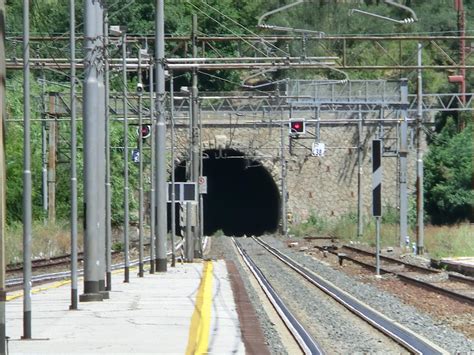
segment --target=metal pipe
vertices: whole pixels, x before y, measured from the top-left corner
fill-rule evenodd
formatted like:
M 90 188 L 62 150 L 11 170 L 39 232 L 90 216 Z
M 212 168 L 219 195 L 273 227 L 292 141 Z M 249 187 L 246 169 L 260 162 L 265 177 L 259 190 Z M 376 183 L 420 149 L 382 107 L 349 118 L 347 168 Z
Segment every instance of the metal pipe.
M 97 128 L 97 110 L 99 103 L 98 67 L 99 63 L 97 56 L 100 44 L 97 38 L 97 7 L 101 5 L 94 0 L 86 0 L 84 4 L 85 58 L 84 62 L 86 63 L 83 90 L 84 101 L 83 106 L 83 129 L 84 145 L 83 149 L 84 163 L 84 292 L 79 298 L 80 302 L 99 301 L 103 299 L 100 293 L 99 280 L 99 271 L 100 257 L 99 252 L 100 230 L 99 207 L 97 202 L 99 197 L 99 185 L 104 183 L 99 178 L 97 166 L 100 162 L 97 154 L 100 149 L 100 132 Z
M 167 170 L 166 155 L 166 138 L 165 101 L 165 66 L 164 13 L 164 0 L 156 0 L 155 4 L 156 8 L 155 26 L 156 42 L 155 50 L 156 70 L 157 113 L 158 117 L 157 124 L 157 133 L 155 138 L 156 146 L 156 157 L 157 161 L 156 168 L 156 183 L 157 221 L 156 219 L 157 229 L 156 271 L 161 272 L 167 272 L 167 204 L 166 193 L 167 183 L 166 174 Z
M 175 184 L 175 135 L 174 112 L 174 77 L 173 72 L 170 72 L 170 110 L 171 118 L 170 116 L 171 124 L 171 155 L 170 160 L 171 158 L 171 246 L 171 266 L 175 268 L 176 262 L 176 254 L 174 245 L 176 233 L 176 207 Z
M 376 218 L 375 216 L 376 222 L 376 276 L 380 276 L 380 240 L 381 234 L 381 218 L 382 217 L 378 216 Z
M 190 63 L 205 63 L 214 62 L 218 63 L 227 62 L 235 62 L 252 61 L 259 62 L 257 61 L 272 62 L 282 61 L 285 62 L 291 61 L 302 62 L 307 62 L 313 60 L 338 60 L 340 57 L 332 56 L 325 56 L 323 57 L 305 57 L 303 61 L 301 57 L 245 57 L 223 58 L 202 58 L 198 57 L 188 58 L 168 58 L 166 62 L 169 64 Z M 196 42 L 199 36 L 192 36 L 192 38 L 196 38 Z
M 404 40 L 414 40 L 418 41 L 423 40 L 458 40 L 464 36 L 456 35 L 449 35 L 445 36 L 439 35 L 346 35 L 328 35 L 322 38 L 316 35 L 306 34 L 308 35 L 274 35 L 239 36 L 233 35 L 209 36 L 198 36 L 197 40 L 201 42 L 211 42 L 246 41 L 253 41 L 257 42 L 268 41 L 288 40 L 289 41 L 300 40 L 304 37 L 308 40 L 328 41 L 351 40 L 391 40 L 395 41 Z M 52 36 L 31 36 L 30 42 L 57 41 L 65 41 L 68 37 Z M 154 35 L 128 35 L 129 42 L 135 42 L 155 39 Z M 170 36 L 165 39 L 168 42 L 188 42 L 191 40 L 190 36 Z M 9 36 L 7 41 L 16 42 L 21 42 L 23 38 L 18 36 Z M 473 35 L 463 37 L 469 41 L 474 39 Z M 85 39 L 81 36 L 78 36 L 77 39 Z
M 124 282 L 129 283 L 129 269 L 130 265 L 129 254 L 129 181 L 128 160 L 129 162 L 128 153 L 128 125 L 127 92 L 127 82 L 126 59 L 127 55 L 126 48 L 126 34 L 124 30 L 122 37 L 122 55 L 123 67 L 122 71 L 123 91 L 123 109 L 124 119 L 123 123 L 124 127 L 124 198 L 124 239 Z
M 31 167 L 30 123 L 30 46 L 29 37 L 30 33 L 29 20 L 29 0 L 23 0 L 23 60 L 24 64 L 23 73 L 23 89 L 24 111 L 24 116 L 23 169 L 24 167 L 23 176 L 23 277 L 24 281 L 23 286 L 23 339 L 31 339 L 32 335 L 32 329 L 31 321 L 32 317 L 31 294 L 31 278 L 32 274 L 31 255 L 32 231 L 32 192 Z
M 197 70 L 193 68 L 192 75 L 192 85 L 191 96 L 192 100 L 191 133 L 191 181 L 196 184 L 197 184 L 199 176 L 199 164 L 200 160 L 199 153 L 199 137 L 200 135 L 198 123 L 198 79 Z M 195 218 L 196 223 L 192 230 L 194 246 L 194 257 L 198 258 L 202 257 L 201 252 L 201 238 L 198 218 Z M 192 20 L 192 33 L 193 57 L 197 57 L 198 51 L 196 37 L 198 28 L 197 21 L 197 15 L 193 13 Z M 198 208 L 198 204 L 194 204 L 193 212 L 196 216 L 200 214 Z
M 263 63 L 224 63 L 184 64 L 166 64 L 164 67 L 170 70 L 183 71 L 189 70 L 195 68 L 199 70 L 219 70 L 228 69 L 241 70 L 265 68 L 284 69 L 294 68 L 299 69 L 338 69 L 346 71 L 349 70 L 419 70 L 417 69 L 430 70 L 466 69 L 474 69 L 474 65 L 467 64 L 463 65 L 451 64 L 453 65 L 426 65 L 420 68 L 416 65 L 343 65 L 336 62 L 314 62 L 310 63 L 280 62 L 267 62 Z M 57 60 L 56 62 L 41 64 L 41 68 L 53 70 L 68 69 L 70 65 L 68 61 L 61 61 Z M 9 60 L 6 65 L 8 70 L 20 70 L 24 67 L 21 59 L 14 62 Z M 128 64 L 126 68 L 130 71 L 136 71 L 138 64 Z M 117 69 L 122 65 L 112 63 L 110 68 Z M 81 62 L 77 67 L 79 70 L 85 68 Z M 38 63 L 34 69 L 38 68 L 40 63 Z
M 287 201 L 286 178 L 286 171 L 285 148 L 285 127 L 282 122 L 280 129 L 280 149 L 281 171 L 281 192 L 282 196 L 281 203 L 282 233 L 286 238 L 288 235 L 288 230 L 287 207 Z
M 405 107 L 401 111 L 400 135 L 399 156 L 399 163 L 400 167 L 399 178 L 399 188 L 400 210 L 400 247 L 403 247 L 405 239 L 408 237 L 408 197 L 407 174 L 408 139 L 408 126 L 407 111 Z M 402 79 L 401 88 L 401 94 L 402 102 L 408 103 L 408 84 L 407 79 Z
M 192 222 L 191 203 L 187 202 L 183 202 L 185 205 L 186 210 L 185 213 L 185 256 L 186 262 L 190 263 L 194 261 L 194 244 L 191 226 Z M 192 117 L 192 105 L 189 105 L 189 113 L 187 129 L 188 127 L 188 140 L 189 144 L 188 151 L 188 157 L 192 157 L 192 143 L 191 145 L 192 137 L 192 127 L 191 123 Z M 188 161 L 186 164 L 186 180 L 190 182 L 191 174 L 191 167 Z M 192 99 L 189 92 L 190 98 L 189 96 L 190 103 Z
M 363 122 L 361 108 L 359 105 L 358 120 L 358 126 L 357 133 L 358 131 L 357 156 L 357 165 L 358 169 L 357 182 L 357 215 L 358 219 L 357 230 L 357 237 L 362 239 L 363 231 L 363 204 L 362 187 L 363 165 L 363 147 L 362 140 L 363 126 Z
M 104 53 L 105 67 L 104 78 L 105 100 L 105 180 L 105 196 L 106 200 L 105 219 L 106 224 L 105 229 L 106 234 L 105 238 L 106 287 L 106 291 L 112 291 L 112 259 L 111 255 L 112 247 L 112 228 L 111 223 L 112 215 L 111 206 L 112 194 L 111 177 L 110 134 L 110 121 L 109 98 L 110 89 L 109 40 L 109 19 L 108 8 L 105 9 L 104 24 L 104 45 L 105 49 Z
M 6 332 L 6 298 L 7 294 L 6 289 L 5 274 L 6 270 L 5 261 L 5 231 L 6 209 L 6 175 L 5 156 L 4 133 L 4 123 L 6 119 L 6 85 L 5 46 L 5 4 L 4 0 L 0 0 L 0 355 L 4 355 L 7 353 Z
M 97 203 L 99 224 L 98 227 L 98 258 L 99 262 L 98 267 L 99 292 L 101 293 L 103 299 L 108 299 L 110 294 L 106 290 L 105 280 L 106 270 L 106 184 L 106 161 L 105 142 L 106 128 L 105 115 L 106 108 L 105 103 L 104 66 L 104 7 L 105 1 L 95 1 L 96 13 L 96 17 L 97 47 L 98 51 L 97 56 L 97 70 L 98 104 L 96 127 L 98 135 L 98 148 L 97 152 L 99 164 L 96 166 L 98 177 L 98 190 Z
M 70 87 L 71 133 L 71 178 L 71 215 L 70 219 L 71 227 L 71 300 L 70 309 L 74 310 L 78 309 L 78 248 L 77 242 L 78 234 L 78 217 L 77 194 L 77 136 L 76 113 L 76 70 L 75 57 L 76 53 L 75 48 L 75 0 L 70 0 L 69 9 L 70 7 L 70 54 L 71 58 L 70 81 L 71 89 Z
M 201 108 L 199 107 L 198 119 L 199 121 L 199 133 L 200 131 L 199 138 L 199 175 L 204 177 L 203 156 L 202 132 L 202 123 Z M 200 226 L 199 234 L 201 238 L 204 238 L 204 206 L 203 195 L 199 189 L 199 228 Z M 200 252 L 201 256 L 203 256 L 202 244 L 202 240 L 200 240 L 200 246 L 199 244 Z
M 45 98 L 46 94 L 45 85 L 46 83 L 44 70 L 42 70 L 42 83 L 41 87 L 42 99 L 42 109 L 43 113 L 41 119 L 42 117 L 42 180 L 42 187 L 43 209 L 43 214 L 44 224 L 46 225 L 48 221 L 47 215 L 48 211 L 48 203 L 47 166 L 47 136 L 46 119 L 47 115 L 46 110 L 46 105 Z
M 151 177 L 150 192 L 150 257 L 150 274 L 154 274 L 155 270 L 156 239 L 155 228 L 156 211 L 155 194 L 155 143 L 156 125 L 156 121 L 154 109 L 155 102 L 154 101 L 154 92 L 153 69 L 153 64 L 151 64 L 149 74 L 150 102 L 150 111 L 151 133 L 150 139 L 151 145 L 151 154 L 150 173 Z
M 423 115 L 422 108 L 423 103 L 422 98 L 422 71 L 418 69 L 417 78 L 417 107 L 416 142 L 417 176 L 416 180 L 417 208 L 417 255 L 424 255 L 424 194 L 423 177 L 424 173 L 423 164 L 423 153 L 421 149 L 422 115 Z M 422 62 L 422 46 L 420 42 L 418 45 L 418 65 L 421 66 Z
M 139 163 L 139 204 L 138 208 L 139 224 L 139 267 L 138 276 L 143 278 L 144 274 L 144 266 L 143 261 L 144 255 L 143 230 L 144 226 L 143 219 L 143 204 L 144 200 L 143 191 L 143 161 L 144 157 L 143 152 L 143 135 L 142 126 L 143 122 L 142 117 L 142 97 L 143 96 L 139 95 L 138 102 L 138 112 L 139 116 L 138 127 L 139 127 L 138 132 L 139 132 L 138 137 Z M 141 87 L 142 84 L 141 53 L 141 47 L 139 47 L 139 56 L 138 79 L 138 83 Z

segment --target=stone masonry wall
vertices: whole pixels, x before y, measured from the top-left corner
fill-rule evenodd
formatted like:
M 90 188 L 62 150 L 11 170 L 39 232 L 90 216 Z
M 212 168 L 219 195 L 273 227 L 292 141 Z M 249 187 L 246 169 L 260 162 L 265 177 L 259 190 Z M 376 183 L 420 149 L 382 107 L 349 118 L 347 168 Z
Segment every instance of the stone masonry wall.
M 357 182 L 358 178 L 357 155 L 357 124 L 341 125 L 325 125 L 320 127 L 320 141 L 325 143 L 326 149 L 324 157 L 311 157 L 311 145 L 314 140 L 315 126 L 307 127 L 307 134 L 294 141 L 293 154 L 289 154 L 288 148 L 289 144 L 288 126 L 284 124 L 285 157 L 287 161 L 287 184 L 288 198 L 287 209 L 295 224 L 303 221 L 313 214 L 320 217 L 338 217 L 357 212 Z M 204 127 L 202 137 L 203 149 L 230 148 L 243 152 L 250 158 L 261 162 L 272 175 L 277 185 L 281 188 L 281 177 L 280 150 L 281 132 L 280 127 L 258 124 L 252 127 L 238 128 Z M 371 217 L 372 176 L 371 157 L 371 142 L 375 137 L 378 127 L 373 124 L 364 126 L 362 134 L 363 147 L 362 152 L 363 159 L 362 170 L 362 189 L 364 216 Z M 383 171 L 383 207 L 396 207 L 398 203 L 398 157 L 383 157 L 382 163 Z M 409 193 L 414 193 L 415 175 L 415 149 L 410 129 L 409 133 L 408 178 Z M 396 145 L 397 126 L 384 127 L 384 147 Z M 178 156 L 183 157 L 189 134 L 186 129 L 178 129 Z M 324 119 L 336 119 L 336 114 L 325 114 Z

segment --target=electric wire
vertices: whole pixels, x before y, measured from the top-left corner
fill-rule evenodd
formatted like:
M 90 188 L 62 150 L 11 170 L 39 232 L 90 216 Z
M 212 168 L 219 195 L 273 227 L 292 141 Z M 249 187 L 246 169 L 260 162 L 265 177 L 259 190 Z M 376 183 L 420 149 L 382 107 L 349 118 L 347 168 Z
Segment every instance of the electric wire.
M 190 0 L 186 0 L 187 3 L 193 7 L 202 14 L 225 29 L 231 33 L 235 36 L 239 37 L 243 42 L 247 44 L 253 48 L 258 52 L 264 56 L 267 56 L 267 54 L 258 48 L 249 41 L 236 32 L 235 32 L 228 27 L 223 24 L 203 10 L 201 9 L 197 6 L 193 4 Z M 265 42 L 263 38 L 262 37 L 262 41 Z M 287 52 L 286 55 L 288 55 Z

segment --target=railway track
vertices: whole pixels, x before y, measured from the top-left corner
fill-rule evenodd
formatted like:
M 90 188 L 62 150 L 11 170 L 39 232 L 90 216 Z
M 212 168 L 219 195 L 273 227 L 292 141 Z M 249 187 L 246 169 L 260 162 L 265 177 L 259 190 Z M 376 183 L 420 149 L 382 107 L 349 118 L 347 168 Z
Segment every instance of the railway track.
M 255 277 L 272 304 L 299 345 L 302 351 L 306 354 L 324 354 L 321 345 L 316 341 L 313 338 L 300 322 L 296 318 L 286 305 L 261 271 L 239 242 L 237 242 L 233 237 L 233 241 L 244 261 Z
M 454 274 L 439 270 L 411 264 L 391 257 L 381 255 L 381 273 L 396 275 L 399 279 L 429 291 L 438 293 L 468 304 L 474 305 L 474 278 Z M 329 248 L 317 247 L 321 250 L 326 250 L 338 256 L 341 262 L 344 260 L 348 260 L 371 270 L 375 270 L 375 253 L 373 252 L 345 245 L 337 250 Z
M 66 279 L 70 278 L 71 274 L 71 270 L 63 270 L 70 265 L 72 255 L 68 254 L 49 258 L 32 260 L 32 269 L 34 273 L 32 280 L 33 285 L 41 283 Z M 20 286 L 23 284 L 23 276 L 14 276 L 23 271 L 23 265 L 19 263 L 7 267 L 7 273 L 8 277 L 6 281 L 6 287 L 11 290 Z M 111 270 L 117 270 L 124 267 L 124 262 L 118 262 L 111 266 Z M 117 257 L 124 253 L 121 251 L 112 251 L 112 257 Z M 183 245 L 183 240 L 174 245 L 176 250 L 180 249 Z M 54 268 L 61 269 L 54 272 L 44 273 L 44 269 L 56 269 Z M 130 261 L 130 266 L 136 266 L 140 262 L 137 260 Z M 78 252 L 78 259 L 79 262 L 83 260 L 83 252 Z M 78 276 L 83 276 L 83 269 L 78 269 Z M 207 243 L 207 236 L 203 241 L 203 246 L 205 247 Z M 148 262 L 150 261 L 150 257 L 145 257 L 143 261 Z M 167 255 L 171 255 L 171 251 L 169 251 Z
M 391 339 L 399 344 L 410 352 L 418 354 L 441 354 L 446 353 L 444 350 L 432 344 L 416 334 L 377 312 L 320 277 L 279 251 L 258 238 L 253 238 L 254 241 L 272 255 L 282 262 L 282 263 L 296 272 L 307 281 L 332 298 L 348 310 L 356 315 Z M 245 251 L 239 251 L 242 255 L 246 254 Z M 255 263 L 253 260 L 247 263 Z

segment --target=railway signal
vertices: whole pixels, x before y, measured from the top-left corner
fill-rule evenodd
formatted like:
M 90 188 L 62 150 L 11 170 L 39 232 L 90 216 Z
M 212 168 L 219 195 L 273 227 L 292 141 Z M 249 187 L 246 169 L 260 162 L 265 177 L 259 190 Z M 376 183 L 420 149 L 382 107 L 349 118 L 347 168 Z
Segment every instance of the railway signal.
M 305 120 L 303 119 L 291 119 L 289 123 L 289 133 L 290 135 L 294 135 L 305 134 L 306 130 L 305 124 Z
M 142 137 L 140 138 L 145 139 L 149 137 L 150 137 L 151 133 L 151 129 L 150 125 L 146 124 L 142 124 L 137 130 L 139 131 L 137 133 Z

